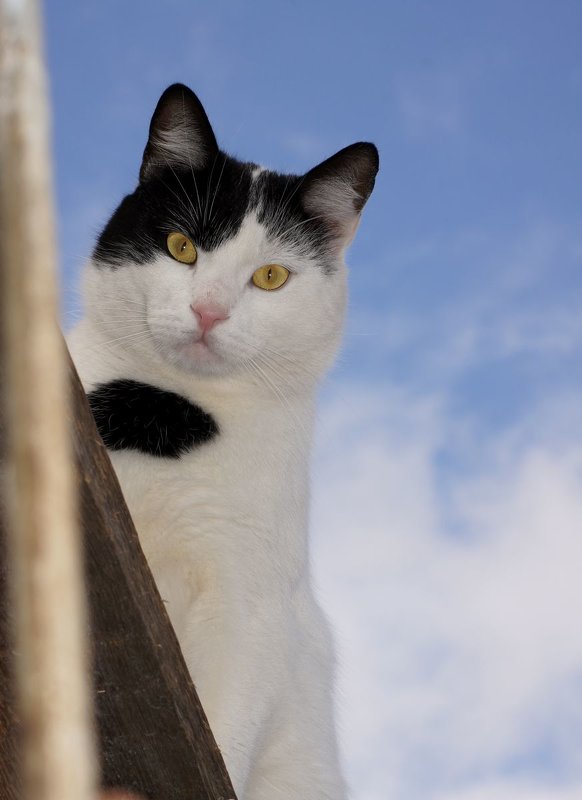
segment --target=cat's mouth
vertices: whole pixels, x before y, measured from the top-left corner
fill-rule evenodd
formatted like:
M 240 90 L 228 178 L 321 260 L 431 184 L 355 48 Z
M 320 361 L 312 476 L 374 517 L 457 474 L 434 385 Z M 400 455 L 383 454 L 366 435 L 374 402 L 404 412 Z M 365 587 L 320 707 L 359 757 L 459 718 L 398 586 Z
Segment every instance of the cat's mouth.
M 199 339 L 188 342 L 181 346 L 181 349 L 185 352 L 195 355 L 199 354 L 206 358 L 216 357 L 216 355 L 208 341 L 203 336 Z
M 189 370 L 194 370 L 201 369 L 205 372 L 209 370 L 212 372 L 224 365 L 224 358 L 218 351 L 215 343 L 205 335 L 198 337 L 189 337 L 175 344 L 173 348 L 177 354 L 180 362 L 182 366 Z
M 195 336 L 189 337 L 185 340 L 179 343 L 178 348 L 182 352 L 191 354 L 194 356 L 200 356 L 206 358 L 219 357 L 215 349 L 212 344 L 208 339 L 205 333 L 200 336 Z
M 155 347 L 160 355 L 173 364 L 186 372 L 213 375 L 224 374 L 225 370 L 230 371 L 231 367 L 230 360 L 224 354 L 225 349 L 212 331 L 206 332 L 206 334 L 179 326 L 166 325 L 160 326 L 152 325 L 150 329 Z

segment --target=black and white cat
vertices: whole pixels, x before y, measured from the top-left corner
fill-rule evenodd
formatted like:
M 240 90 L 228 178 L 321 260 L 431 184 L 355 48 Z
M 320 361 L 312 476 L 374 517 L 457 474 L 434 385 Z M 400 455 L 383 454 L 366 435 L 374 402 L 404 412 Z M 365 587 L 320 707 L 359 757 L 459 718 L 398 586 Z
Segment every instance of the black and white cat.
M 309 465 L 316 390 L 339 345 L 346 301 L 346 269 L 342 257 L 356 230 L 363 207 L 372 190 L 378 167 L 377 149 L 370 143 L 352 144 L 302 176 L 280 174 L 235 159 L 220 151 L 203 107 L 187 86 L 173 85 L 164 92 L 153 115 L 137 188 L 122 201 L 100 236 L 84 277 L 85 317 L 69 336 L 69 344 L 137 527 L 140 538 L 240 800 L 342 800 L 347 795 L 338 760 L 333 704 L 333 650 L 329 627 L 311 589 L 308 541 Z

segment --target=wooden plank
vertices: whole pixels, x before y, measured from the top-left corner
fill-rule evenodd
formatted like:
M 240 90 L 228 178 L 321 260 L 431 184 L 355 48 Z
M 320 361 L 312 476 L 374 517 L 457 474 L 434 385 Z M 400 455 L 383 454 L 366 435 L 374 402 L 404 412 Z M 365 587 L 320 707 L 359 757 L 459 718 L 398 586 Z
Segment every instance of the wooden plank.
M 219 750 L 212 735 L 163 604 L 141 549 L 137 535 L 108 456 L 94 423 L 81 385 L 72 364 L 74 442 L 84 541 L 92 636 L 96 707 L 100 744 L 103 786 L 120 786 L 138 791 L 145 797 L 160 800 L 227 800 L 235 796 Z M 8 645 L 4 636 L 0 642 L 0 722 L 2 726 L 0 746 L 0 800 L 16 800 L 13 769 L 7 762 L 14 752 L 12 704 L 6 676 Z
M 21 753 L 22 797 L 31 800 L 96 800 L 96 753 L 91 718 L 86 609 L 69 430 L 63 409 L 68 401 L 68 375 L 61 335 L 55 322 L 58 316 L 58 260 L 56 248 L 47 82 L 43 54 L 39 0 L 0 0 L 0 303 L 0 327 L 2 331 L 2 360 L 6 375 L 4 400 L 7 425 L 6 450 L 10 468 L 10 488 L 6 495 L 7 553 L 10 565 L 10 601 L 13 637 L 19 654 L 14 672 L 17 713 L 22 720 Z
M 4 533 L 2 523 L 3 513 L 0 517 L 0 800 L 20 800 L 21 796 L 19 756 L 17 734 L 19 728 L 13 696 L 12 661 L 12 649 L 9 625 L 8 605 L 6 596 L 7 584 L 7 577 Z

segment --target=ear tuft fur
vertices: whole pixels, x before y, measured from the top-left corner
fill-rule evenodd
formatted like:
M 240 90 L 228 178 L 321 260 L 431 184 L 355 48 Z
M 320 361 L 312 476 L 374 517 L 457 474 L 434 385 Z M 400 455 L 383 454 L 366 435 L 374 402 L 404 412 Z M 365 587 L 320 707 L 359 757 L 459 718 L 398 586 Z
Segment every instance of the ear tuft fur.
M 379 166 L 379 155 L 375 145 L 365 142 L 358 142 L 343 149 L 308 172 L 304 179 L 302 189 L 302 202 L 307 212 L 323 219 L 343 247 L 347 246 L 355 233 L 360 214 L 373 189 Z
M 146 146 L 140 171 L 140 181 L 144 182 L 156 176 L 167 167 L 201 169 L 217 155 L 218 146 L 211 126 L 203 107 L 198 98 L 188 87 L 182 84 L 173 84 L 165 90 L 159 100 L 151 120 L 148 141 Z

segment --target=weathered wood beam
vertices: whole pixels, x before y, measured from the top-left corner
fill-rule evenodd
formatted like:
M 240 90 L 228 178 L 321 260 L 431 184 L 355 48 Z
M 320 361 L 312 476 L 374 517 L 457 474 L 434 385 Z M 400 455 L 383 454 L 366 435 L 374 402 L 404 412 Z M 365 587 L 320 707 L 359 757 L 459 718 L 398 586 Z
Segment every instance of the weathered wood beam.
M 222 757 L 211 732 L 191 679 L 170 621 L 140 546 L 137 534 L 106 451 L 89 410 L 85 394 L 75 373 L 73 378 L 75 441 L 75 451 L 79 467 L 77 475 L 84 524 L 86 556 L 95 659 L 95 685 L 105 784 L 129 787 L 160 800 L 224 800 L 235 797 Z
M 136 532 L 106 450 L 93 421 L 82 386 L 71 363 L 73 403 L 71 424 L 73 429 L 77 488 L 79 493 L 84 543 L 93 653 L 95 693 L 103 785 L 128 787 L 154 800 L 225 800 L 236 797 L 218 748 L 211 733 L 164 606 L 140 546 Z M 0 800 L 17 800 L 12 762 L 16 749 L 13 736 L 15 724 L 8 671 L 10 646 L 2 635 L 0 649 Z M 5 602 L 0 613 L 0 629 L 6 614 Z

